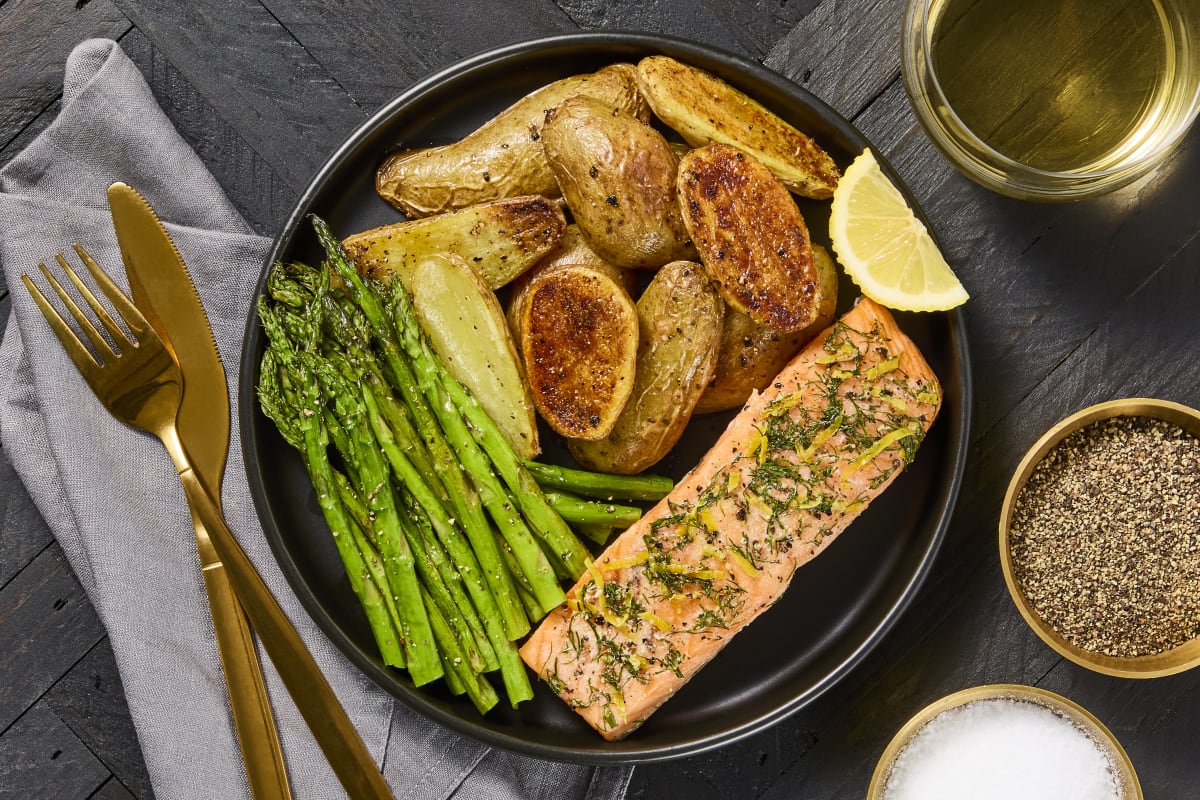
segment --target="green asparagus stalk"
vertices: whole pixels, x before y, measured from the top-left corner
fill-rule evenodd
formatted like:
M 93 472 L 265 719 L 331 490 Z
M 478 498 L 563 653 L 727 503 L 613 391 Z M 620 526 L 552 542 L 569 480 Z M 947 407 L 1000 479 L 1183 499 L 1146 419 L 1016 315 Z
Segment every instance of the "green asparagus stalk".
M 345 284 L 348 294 L 365 316 L 380 347 L 383 365 L 392 383 L 401 393 L 427 446 L 459 519 L 476 553 L 501 615 L 509 639 L 517 639 L 529 631 L 528 619 L 516 596 L 513 582 L 498 552 L 476 490 L 468 481 L 415 379 L 409 366 L 396 341 L 395 332 L 382 301 L 365 283 L 323 220 L 312 215 L 312 223 L 332 267 Z
M 450 401 L 431 364 L 434 359 L 424 356 L 419 331 L 406 328 L 399 331 L 399 343 L 412 362 L 414 375 L 427 400 L 437 415 L 442 428 L 468 474 L 472 477 L 482 503 L 499 529 L 540 608 L 539 618 L 565 600 L 565 594 L 556 579 L 553 567 L 516 508 L 509 501 L 507 493 L 492 471 L 491 461 L 472 436 L 461 414 Z M 413 358 L 418 351 L 423 357 Z
M 642 501 L 656 501 L 667 495 L 674 486 L 673 480 L 667 476 L 653 475 L 614 475 L 581 470 L 529 460 L 522 463 L 543 489 L 552 489 L 604 500 L 620 499 Z
M 318 393 L 310 390 L 303 393 L 303 405 L 296 408 L 299 413 L 287 416 L 294 421 L 303 442 L 301 450 L 321 508 L 344 566 L 352 589 L 360 601 L 385 664 L 404 668 L 406 661 L 399 632 L 389 611 L 387 602 L 372 578 L 367 562 L 355 541 L 351 522 L 342 506 L 334 482 L 333 470 L 328 460 L 328 436 L 319 411 Z M 268 384 L 260 386 L 260 394 L 269 397 L 268 404 L 282 416 L 285 402 L 278 383 L 272 383 L 278 376 L 277 364 L 269 363 Z
M 436 650 L 425 607 L 421 598 L 414 557 L 403 534 L 395 499 L 390 482 L 390 469 L 377 449 L 362 401 L 329 379 L 333 371 L 322 358 L 312 353 L 301 353 L 300 361 L 306 362 L 324 391 L 326 399 L 334 408 L 352 442 L 372 523 L 371 531 L 382 556 L 392 592 L 405 627 L 403 634 L 408 669 L 415 685 L 422 685 L 441 676 L 443 671 Z
M 404 511 L 400 516 L 401 525 L 414 556 L 418 575 L 423 586 L 460 639 L 464 655 L 476 671 L 495 670 L 499 665 L 479 619 L 462 586 L 462 578 L 454 569 L 440 544 L 430 533 L 427 537 L 417 524 L 413 506 L 406 499 Z M 365 503 L 341 473 L 335 473 L 339 495 L 350 519 L 365 531 L 370 529 L 369 514 Z
M 612 503 L 591 501 L 565 492 L 545 491 L 545 496 L 549 503 L 568 523 L 575 524 L 607 525 L 611 527 L 627 527 L 637 521 L 643 515 L 640 508 Z
M 475 601 L 490 642 L 495 650 L 508 696 L 515 703 L 517 697 L 531 696 L 532 691 L 523 664 L 515 654 L 515 649 L 505 631 L 504 621 L 492 595 L 483 582 L 471 579 L 480 574 L 481 570 L 472 550 L 459 535 L 459 529 L 445 513 L 433 492 L 425 485 L 402 451 L 388 442 L 389 433 L 375 410 L 369 410 L 368 421 L 373 431 L 382 434 L 381 448 L 402 482 L 425 512 L 435 532 L 459 566 L 460 573 L 464 573 L 468 590 Z M 371 391 L 364 387 L 362 396 L 369 408 L 375 405 Z M 523 610 L 518 607 L 528 631 L 528 623 Z M 515 602 L 520 603 L 513 588 L 510 595 Z M 495 556 L 499 561 L 500 557 L 497 549 Z M 492 537 L 490 528 L 485 532 Z M 504 569 L 503 563 L 499 562 L 500 569 Z
M 503 434 L 465 387 L 449 374 L 420 332 L 420 326 L 406 290 L 399 281 L 393 281 L 389 303 L 397 323 L 397 330 L 406 353 L 420 372 L 436 378 L 465 422 L 467 430 L 487 455 L 502 479 L 507 484 L 531 530 L 542 539 L 551 553 L 562 559 L 575 579 L 583 574 L 591 560 L 590 554 L 561 517 L 556 513 Z
M 445 678 L 452 691 L 460 688 L 464 691 L 480 713 L 484 714 L 496 705 L 499 699 L 490 683 L 481 675 L 471 670 L 468 666 L 452 628 L 443 617 L 436 604 L 429 601 L 431 626 L 445 666 Z

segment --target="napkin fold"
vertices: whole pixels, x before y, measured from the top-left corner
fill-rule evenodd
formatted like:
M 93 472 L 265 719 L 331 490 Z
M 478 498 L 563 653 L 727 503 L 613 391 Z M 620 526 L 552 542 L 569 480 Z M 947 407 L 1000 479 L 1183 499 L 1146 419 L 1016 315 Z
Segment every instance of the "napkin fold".
M 61 546 L 107 630 L 155 793 L 158 798 L 240 798 L 249 796 L 226 696 L 184 495 L 165 451 L 155 438 L 117 423 L 93 396 L 22 287 L 19 277 L 78 241 L 126 289 L 106 198 L 107 185 L 121 179 L 141 191 L 163 218 L 191 272 L 230 378 L 231 407 L 236 408 L 236 372 L 244 323 L 270 241 L 253 233 L 203 164 L 158 107 L 142 75 L 114 41 L 94 38 L 80 43 L 67 60 L 61 114 L 44 132 L 0 171 L 0 264 L 11 292 L 13 310 L 0 347 L 0 442 Z M 240 434 L 234 425 L 222 496 L 227 521 L 308 645 L 399 798 L 483 800 L 618 799 L 625 794 L 631 769 L 554 764 L 495 749 L 458 735 L 414 713 L 364 677 L 308 619 L 277 566 L 259 527 L 242 464 Z M 345 796 L 265 653 L 261 654 L 296 797 L 309 799 Z

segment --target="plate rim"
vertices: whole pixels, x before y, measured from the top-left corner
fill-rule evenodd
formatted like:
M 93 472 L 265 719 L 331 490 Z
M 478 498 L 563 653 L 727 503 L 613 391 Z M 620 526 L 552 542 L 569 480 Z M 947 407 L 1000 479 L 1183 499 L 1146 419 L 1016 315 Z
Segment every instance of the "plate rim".
M 941 313 L 949 318 L 950 348 L 961 405 L 949 421 L 953 428 L 949 444 L 954 455 L 944 502 L 933 523 L 934 531 L 916 569 L 870 633 L 818 682 L 779 706 L 721 732 L 671 744 L 629 749 L 636 737 L 614 744 L 597 737 L 595 745 L 587 748 L 548 745 L 500 732 L 448 712 L 428 700 L 420 690 L 401 686 L 352 642 L 319 602 L 272 521 L 262 481 L 253 479 L 264 467 L 253 444 L 259 424 L 269 423 L 258 408 L 256 386 L 258 365 L 249 361 L 259 353 L 262 334 L 255 301 L 250 303 L 239 357 L 238 412 L 242 454 L 255 511 L 272 554 L 291 589 L 318 629 L 354 666 L 390 696 L 437 723 L 489 745 L 547 760 L 594 765 L 640 764 L 661 762 L 704 753 L 733 743 L 775 725 L 813 702 L 851 673 L 888 633 L 914 600 L 932 568 L 947 533 L 965 473 L 973 408 L 973 384 L 964 312 L 960 308 Z M 446 81 L 542 50 L 607 47 L 666 51 L 685 60 L 688 54 L 723 63 L 802 102 L 844 131 L 848 138 L 872 149 L 882 169 L 892 179 L 934 237 L 938 239 L 911 191 L 877 147 L 838 111 L 789 78 L 745 56 L 715 46 L 680 37 L 633 31 L 592 31 L 543 36 L 488 49 L 456 61 L 415 82 L 364 120 L 336 147 L 308 183 L 273 239 L 252 295 L 256 299 L 263 293 L 268 272 L 290 244 L 312 205 L 341 164 L 366 139 L 401 110 Z

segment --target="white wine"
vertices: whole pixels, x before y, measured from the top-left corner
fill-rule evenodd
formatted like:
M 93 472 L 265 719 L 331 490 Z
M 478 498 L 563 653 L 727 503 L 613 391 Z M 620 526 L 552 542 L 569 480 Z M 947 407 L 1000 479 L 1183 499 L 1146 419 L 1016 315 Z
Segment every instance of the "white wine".
M 968 158 L 984 162 L 1002 181 L 1007 173 L 1024 171 L 1091 176 L 1119 173 L 1161 151 L 1165 144 L 1178 138 L 1196 113 L 1200 81 L 1200 46 L 1195 27 L 1197 0 L 911 0 L 919 9 L 921 62 L 906 63 L 906 82 L 923 123 L 941 128 L 941 135 L 961 144 Z

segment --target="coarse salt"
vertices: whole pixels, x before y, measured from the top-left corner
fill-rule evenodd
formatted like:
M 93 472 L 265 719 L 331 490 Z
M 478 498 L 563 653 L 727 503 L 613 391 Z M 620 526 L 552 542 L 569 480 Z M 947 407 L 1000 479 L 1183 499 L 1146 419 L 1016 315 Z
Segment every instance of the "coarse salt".
M 974 701 L 942 712 L 922 727 L 896 757 L 887 780 L 882 800 L 1078 800 L 1121 800 L 1122 793 L 1110 755 L 1080 727 L 1043 705 L 1032 702 L 1001 698 Z

